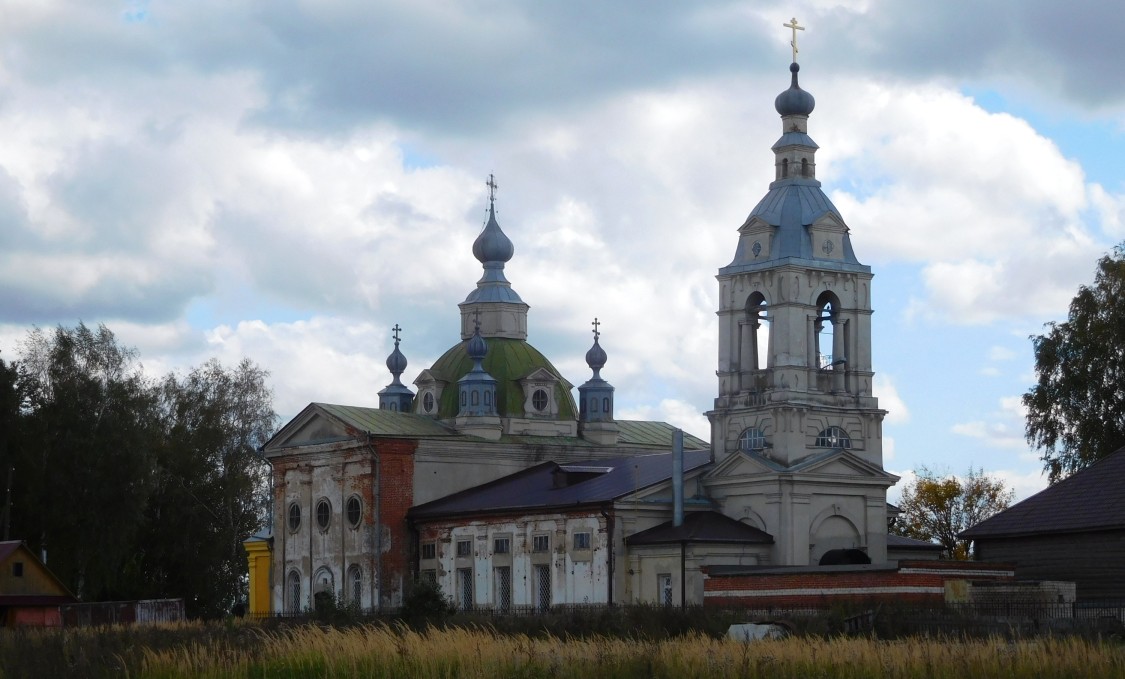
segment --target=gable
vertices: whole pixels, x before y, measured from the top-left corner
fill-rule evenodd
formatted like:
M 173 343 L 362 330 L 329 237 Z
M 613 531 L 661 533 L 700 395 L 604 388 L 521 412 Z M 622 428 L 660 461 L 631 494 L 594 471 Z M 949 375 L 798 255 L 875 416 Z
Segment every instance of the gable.
M 19 541 L 0 542 L 0 596 L 45 596 L 72 597 L 65 586 L 40 560 L 26 545 Z
M 336 419 L 329 416 L 314 404 L 311 404 L 278 431 L 263 448 L 267 451 L 298 446 L 332 442 L 353 438 L 344 425 Z
M 727 457 L 706 475 L 706 479 L 731 478 L 786 473 L 817 477 L 848 477 L 853 479 L 860 478 L 889 485 L 897 482 L 899 477 L 893 475 L 845 450 L 831 450 L 804 459 L 790 467 L 786 467 L 756 452 L 739 451 Z

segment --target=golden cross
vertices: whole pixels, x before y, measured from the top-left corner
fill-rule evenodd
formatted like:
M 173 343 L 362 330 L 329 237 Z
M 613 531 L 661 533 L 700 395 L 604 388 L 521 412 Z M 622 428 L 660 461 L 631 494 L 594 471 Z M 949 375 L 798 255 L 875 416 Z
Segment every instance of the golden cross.
M 798 25 L 796 18 L 792 18 L 790 23 L 782 24 L 783 26 L 792 29 L 792 37 L 791 44 L 793 57 L 793 63 L 797 62 L 798 45 L 797 44 L 797 30 L 805 30 L 805 28 Z

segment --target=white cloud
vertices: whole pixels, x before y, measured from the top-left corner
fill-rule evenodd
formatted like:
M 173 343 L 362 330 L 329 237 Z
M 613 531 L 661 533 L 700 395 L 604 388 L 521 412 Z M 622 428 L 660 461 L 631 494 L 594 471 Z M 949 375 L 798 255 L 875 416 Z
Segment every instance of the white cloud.
M 899 394 L 891 376 L 880 372 L 875 376 L 872 388 L 873 395 L 877 397 L 881 408 L 888 411 L 884 421 L 888 424 L 904 424 L 910 421 L 911 416 L 908 407 Z
M 988 352 L 988 359 L 994 361 L 1009 361 L 1016 358 L 1016 353 L 1010 349 L 1002 346 L 991 346 Z

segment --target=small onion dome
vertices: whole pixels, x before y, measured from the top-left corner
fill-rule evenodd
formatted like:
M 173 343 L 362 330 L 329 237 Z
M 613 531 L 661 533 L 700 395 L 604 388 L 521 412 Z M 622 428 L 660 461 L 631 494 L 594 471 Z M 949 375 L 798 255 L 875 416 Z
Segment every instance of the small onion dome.
M 400 375 L 406 370 L 408 364 L 406 358 L 399 348 L 399 342 L 396 338 L 394 349 L 386 360 L 386 365 L 389 371 L 395 376 Z
M 468 343 L 467 352 L 468 357 L 478 365 L 487 356 L 487 345 L 484 339 L 480 334 L 479 324 Z
M 596 373 L 607 363 L 607 354 L 601 346 L 597 338 L 595 336 L 594 344 L 587 352 L 585 358 L 589 367 Z
M 801 89 L 798 83 L 798 75 L 799 67 L 798 63 L 792 63 L 790 67 L 792 79 L 790 88 L 778 95 L 775 100 L 775 108 L 781 116 L 794 115 L 810 115 L 815 106 L 815 99 L 811 94 Z
M 485 227 L 474 242 L 472 250 L 474 255 L 481 263 L 494 262 L 508 262 L 514 254 L 514 246 L 510 239 L 502 231 L 496 220 L 494 206 L 490 206 L 490 214 L 489 219 Z

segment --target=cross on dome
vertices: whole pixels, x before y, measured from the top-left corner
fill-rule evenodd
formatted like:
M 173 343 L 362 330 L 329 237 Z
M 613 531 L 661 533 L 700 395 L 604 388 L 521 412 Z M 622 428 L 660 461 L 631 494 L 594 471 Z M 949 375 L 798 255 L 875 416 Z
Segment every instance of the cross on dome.
M 599 328 L 600 322 L 596 316 L 592 324 L 594 328 L 593 333 L 596 342 L 600 336 Z
M 803 31 L 805 28 L 798 25 L 796 17 L 791 19 L 790 23 L 782 24 L 783 26 L 791 29 L 792 33 L 792 38 L 790 42 L 792 49 L 792 58 L 793 64 L 797 62 L 798 45 L 797 42 L 797 31 L 799 30 Z
M 495 202 L 496 192 L 498 188 L 498 185 L 494 179 L 494 175 L 490 173 L 489 178 L 485 185 L 489 187 L 489 196 L 490 204 Z
M 392 328 L 393 332 L 393 338 L 397 346 L 400 341 L 400 333 L 402 329 L 396 322 L 394 327 Z

